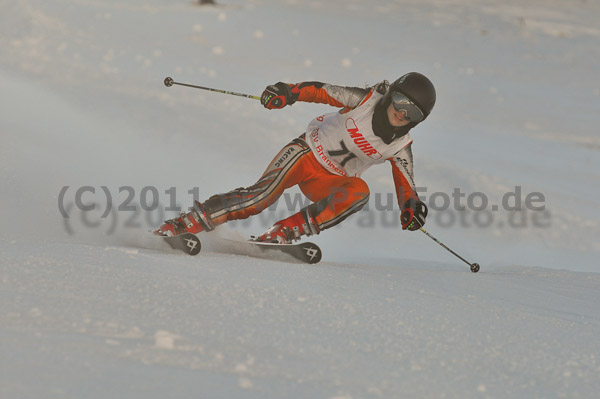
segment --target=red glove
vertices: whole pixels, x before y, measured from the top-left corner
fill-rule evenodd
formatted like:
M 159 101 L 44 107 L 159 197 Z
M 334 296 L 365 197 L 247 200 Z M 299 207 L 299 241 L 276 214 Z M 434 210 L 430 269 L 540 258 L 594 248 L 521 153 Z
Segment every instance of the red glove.
M 410 198 L 404 205 L 402 209 L 401 217 L 402 229 L 407 230 L 413 231 L 418 229 L 423 226 L 424 226 L 426 217 L 428 213 L 428 209 L 426 205 L 418 199 Z

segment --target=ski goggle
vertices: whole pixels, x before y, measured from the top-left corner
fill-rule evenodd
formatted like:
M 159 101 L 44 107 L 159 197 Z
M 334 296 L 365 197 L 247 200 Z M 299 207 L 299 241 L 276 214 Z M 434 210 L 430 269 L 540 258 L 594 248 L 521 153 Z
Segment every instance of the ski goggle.
M 398 92 L 394 92 L 391 96 L 391 102 L 393 106 L 396 111 L 401 111 L 401 110 L 405 112 L 405 119 L 411 122 L 419 122 L 423 120 L 425 116 L 421 109 L 405 96 Z

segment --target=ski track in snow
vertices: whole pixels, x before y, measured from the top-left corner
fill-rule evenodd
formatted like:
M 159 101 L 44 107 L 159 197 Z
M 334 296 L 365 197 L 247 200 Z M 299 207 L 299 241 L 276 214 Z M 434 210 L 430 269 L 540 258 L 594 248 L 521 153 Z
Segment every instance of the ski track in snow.
M 598 269 L 600 234 L 600 147 L 599 6 L 594 2 L 540 1 L 401 1 L 230 1 L 213 8 L 192 2 L 67 0 L 59 2 L 0 0 L 0 121 L 1 251 L 0 272 L 0 397 L 5 398 L 205 397 L 216 398 L 593 398 L 600 389 L 600 279 Z M 332 110 L 323 105 L 301 104 L 279 111 L 266 111 L 256 101 L 179 87 L 165 88 L 163 78 L 257 95 L 272 82 L 317 80 L 346 85 L 367 85 L 413 70 L 430 75 L 439 93 L 432 117 L 414 131 L 415 178 L 428 192 L 484 192 L 494 205 L 518 185 L 524 193 L 543 192 L 548 218 L 536 227 L 536 212 L 493 212 L 491 225 L 476 227 L 476 212 L 467 212 L 450 223 L 433 210 L 426 228 L 460 254 L 482 265 L 478 275 L 422 234 L 398 231 L 398 213 L 379 211 L 393 183 L 387 166 L 371 168 L 364 176 L 373 192 L 369 210 L 312 239 L 324 249 L 324 260 L 318 265 L 283 263 L 234 255 L 219 237 L 240 239 L 260 232 L 288 212 L 284 203 L 252 220 L 224 226 L 211 236 L 203 235 L 204 253 L 194 258 L 171 251 L 145 232 L 175 212 L 141 211 L 143 187 L 156 187 L 161 206 L 173 205 L 166 190 L 177 189 L 176 205 L 190 206 L 194 186 L 201 197 L 252 183 L 279 148 L 301 133 L 312 117 Z M 95 212 L 77 212 L 75 190 L 87 186 L 97 191 L 84 193 L 83 204 L 96 204 Z M 116 211 L 127 195 L 131 186 L 137 211 Z M 71 217 L 65 220 L 58 211 L 62 188 L 69 186 L 63 204 Z M 114 209 L 102 218 L 107 202 L 102 186 L 112 194 Z

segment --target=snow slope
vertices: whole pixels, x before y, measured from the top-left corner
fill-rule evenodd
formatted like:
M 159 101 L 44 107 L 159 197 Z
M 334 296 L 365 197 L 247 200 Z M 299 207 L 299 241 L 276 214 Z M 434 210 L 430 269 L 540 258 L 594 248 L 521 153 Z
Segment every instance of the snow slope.
M 523 267 L 488 268 L 474 275 L 458 265 L 403 261 L 382 265 L 326 263 L 315 266 L 283 264 L 209 252 L 198 258 L 120 247 L 99 247 L 70 244 L 43 243 L 32 249 L 20 242 L 3 245 L 2 338 L 2 387 L 6 397 L 83 397 L 316 398 L 445 397 L 592 398 L 599 389 L 598 332 L 599 275 Z
M 229 1 L 215 8 L 186 1 L 0 0 L 0 117 L 1 260 L 0 391 L 3 397 L 305 397 L 309 398 L 452 397 L 593 397 L 600 387 L 599 291 L 600 147 L 599 4 L 586 1 L 392 1 Z M 429 75 L 438 88 L 438 103 L 429 120 L 414 131 L 416 180 L 428 193 L 484 193 L 490 206 L 482 211 L 433 210 L 425 227 L 455 250 L 483 267 L 477 275 L 422 234 L 399 231 L 397 210 L 383 211 L 393 183 L 387 166 L 370 169 L 364 176 L 373 191 L 370 208 L 314 239 L 326 252 L 320 266 L 286 264 L 220 253 L 219 238 L 203 236 L 208 251 L 194 259 L 160 250 L 158 242 L 142 233 L 173 213 L 163 207 L 191 205 L 192 199 L 253 183 L 277 149 L 302 132 L 310 118 L 331 110 L 315 104 L 298 104 L 280 111 L 267 111 L 252 100 L 161 84 L 166 75 L 178 81 L 255 94 L 275 81 L 318 80 L 347 85 L 367 85 L 413 70 Z M 277 209 L 219 230 L 219 236 L 256 234 L 285 214 L 296 196 L 280 200 Z M 525 194 L 542 193 L 545 211 L 491 211 L 517 186 Z M 81 187 L 94 188 L 82 194 L 83 204 L 97 204 L 95 212 L 79 212 L 74 202 Z M 155 191 L 160 207 L 144 212 Z M 103 217 L 109 192 L 114 207 Z

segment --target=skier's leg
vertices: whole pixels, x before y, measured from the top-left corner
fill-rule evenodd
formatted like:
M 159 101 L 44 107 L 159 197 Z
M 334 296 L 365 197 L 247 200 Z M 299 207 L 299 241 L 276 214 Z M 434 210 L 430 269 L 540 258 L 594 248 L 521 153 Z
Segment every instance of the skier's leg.
M 369 201 L 369 189 L 365 181 L 357 177 L 348 177 L 333 175 L 322 167 L 311 154 L 311 159 L 304 162 L 303 166 L 312 169 L 311 178 L 302 181 L 298 184 L 302 191 L 313 203 L 291 216 L 276 223 L 257 239 L 257 240 L 285 243 L 289 243 L 303 235 L 317 234 L 322 230 L 335 226 L 349 216 L 359 210 Z
M 303 210 L 311 215 L 319 231 L 330 228 L 340 223 L 348 217 L 362 209 L 369 199 L 369 188 L 365 181 L 358 177 L 347 177 L 332 175 L 322 179 L 312 180 L 304 182 L 299 185 L 304 194 L 314 202 Z
M 214 195 L 202 204 L 215 225 L 219 225 L 228 221 L 248 218 L 259 213 L 277 201 L 285 189 L 292 187 L 307 177 L 308 169 L 303 167 L 306 158 L 311 156 L 309 146 L 302 140 L 296 139 L 282 149 L 273 159 L 257 182 L 246 188 L 239 188 L 223 194 Z
M 227 193 L 214 195 L 202 203 L 196 202 L 192 211 L 177 218 L 166 221 L 157 232 L 158 234 L 175 235 L 187 232 L 197 233 L 201 231 L 212 231 L 216 226 L 231 220 L 244 219 L 259 213 L 272 204 L 280 197 L 284 190 L 297 184 L 302 180 L 310 177 L 310 169 L 302 166 L 306 159 L 313 158 L 307 144 L 302 139 L 296 139 L 282 149 L 274 158 L 258 181 L 250 187 L 235 189 Z

